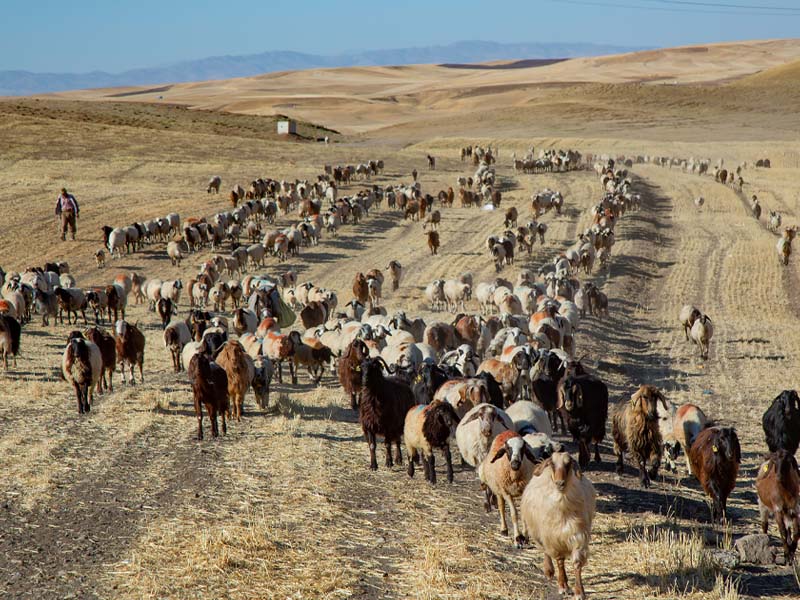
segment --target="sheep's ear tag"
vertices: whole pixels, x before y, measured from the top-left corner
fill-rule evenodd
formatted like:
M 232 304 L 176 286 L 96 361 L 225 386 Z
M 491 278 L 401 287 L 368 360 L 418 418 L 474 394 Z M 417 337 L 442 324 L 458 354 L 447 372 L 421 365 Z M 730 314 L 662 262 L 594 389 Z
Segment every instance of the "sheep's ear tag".
M 712 451 L 715 453 L 719 452 L 718 451 L 718 447 L 715 445 L 712 446 Z
M 764 464 L 762 469 L 764 473 L 767 473 L 769 470 L 769 464 Z

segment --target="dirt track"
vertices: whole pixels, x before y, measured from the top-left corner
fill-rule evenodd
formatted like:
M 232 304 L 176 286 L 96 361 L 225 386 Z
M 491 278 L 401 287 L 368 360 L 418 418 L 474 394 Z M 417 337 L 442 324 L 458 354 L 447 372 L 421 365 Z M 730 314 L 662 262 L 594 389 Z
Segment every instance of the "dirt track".
M 68 326 L 43 328 L 37 320 L 25 328 L 19 366 L 0 379 L 0 503 L 0 589 L 5 597 L 195 597 L 524 598 L 545 596 L 538 549 L 516 550 L 497 531 L 497 515 L 484 515 L 473 471 L 456 468 L 456 484 L 431 488 L 419 478 L 410 482 L 403 469 L 367 471 L 367 451 L 354 416 L 330 374 L 316 390 L 301 376 L 299 387 L 276 385 L 267 415 L 248 401 L 245 421 L 231 424 L 226 438 L 198 443 L 186 376 L 173 377 L 155 316 L 139 306 L 128 315 L 146 327 L 145 384 L 100 398 L 89 417 L 78 417 L 71 394 L 55 373 Z M 735 192 L 711 180 L 653 167 L 636 167 L 635 181 L 644 198 L 643 209 L 622 218 L 610 270 L 592 276 L 610 297 L 610 319 L 586 319 L 577 338 L 578 354 L 608 383 L 614 400 L 644 381 L 662 386 L 674 402 L 693 401 L 719 421 L 736 425 L 742 442 L 745 461 L 729 507 L 735 535 L 757 531 L 753 476 L 764 447 L 759 416 L 779 390 L 792 387 L 799 359 L 795 264 L 779 266 L 771 233 L 755 222 Z M 353 162 L 379 155 L 387 161 L 387 173 L 377 184 L 407 181 L 413 165 L 420 169 L 425 191 L 437 191 L 471 169 L 456 160 L 457 143 L 437 139 L 438 171 L 423 170 L 425 144 L 402 150 L 372 144 L 266 147 L 254 139 L 141 132 L 124 126 L 107 132 L 92 123 L 75 135 L 81 149 L 71 161 L 59 161 L 48 146 L 24 139 L 37 127 L 53 136 L 60 126 L 25 120 L 9 127 L 16 154 L 4 159 L 0 203 L 10 216 L 0 244 L 6 271 L 66 257 L 80 286 L 111 279 L 118 270 L 136 270 L 150 277 L 189 279 L 206 252 L 179 268 L 170 267 L 160 244 L 97 271 L 91 262 L 101 225 L 147 218 L 178 210 L 184 217 L 223 209 L 223 198 L 208 197 L 201 188 L 209 172 L 222 172 L 226 185 L 264 172 L 277 177 L 313 177 L 325 162 Z M 424 286 L 434 278 L 473 271 L 477 283 L 495 276 L 483 244 L 487 234 L 501 230 L 502 214 L 468 209 L 444 210 L 440 256 L 429 257 L 420 225 L 384 208 L 282 266 L 270 261 L 267 273 L 295 267 L 301 279 L 335 289 L 345 303 L 353 274 L 398 259 L 407 272 L 399 292 L 386 294 L 386 307 L 448 322 L 452 315 L 431 313 L 422 300 Z M 605 441 L 602 466 L 588 471 L 598 490 L 598 514 L 585 586 L 593 597 L 637 598 L 671 591 L 636 567 L 637 537 L 646 525 L 682 533 L 707 527 L 707 509 L 696 481 L 668 478 L 642 492 L 630 467 L 621 479 L 613 473 L 609 439 Z M 535 269 L 564 249 L 589 222 L 588 210 L 601 194 L 594 172 L 514 176 L 501 145 L 500 174 L 506 203 L 514 203 L 527 218 L 530 192 L 548 186 L 565 193 L 565 215 L 547 215 L 547 242 L 502 275 L 513 280 L 520 267 Z M 84 202 L 78 243 L 48 246 L 52 187 L 69 175 Z M 770 208 L 781 207 L 785 224 L 795 223 L 794 169 L 748 172 L 746 194 L 756 190 Z M 711 315 L 716 329 L 709 362 L 702 363 L 676 321 L 681 304 L 693 302 Z M 736 571 L 747 595 L 788 598 L 796 589 L 787 569 Z M 698 580 L 684 597 L 708 597 L 709 585 Z M 131 149 L 107 155 L 117 136 L 124 136 Z M 691 201 L 702 193 L 707 202 L 699 212 Z M 691 574 L 675 573 L 679 584 Z M 38 227 L 27 226 L 33 212 Z

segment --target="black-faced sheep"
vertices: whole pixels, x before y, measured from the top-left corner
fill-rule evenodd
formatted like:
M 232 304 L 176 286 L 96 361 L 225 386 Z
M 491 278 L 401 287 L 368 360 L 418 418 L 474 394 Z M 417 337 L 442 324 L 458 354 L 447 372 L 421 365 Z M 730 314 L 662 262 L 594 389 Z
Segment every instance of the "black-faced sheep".
M 403 435 L 408 454 L 408 475 L 413 478 L 415 461 L 421 459 L 426 480 L 432 484 L 436 484 L 435 462 L 434 449 L 441 449 L 445 457 L 448 482 L 453 483 L 453 468 L 449 442 L 459 422 L 459 418 L 450 404 L 445 402 L 438 401 L 424 406 L 417 406 L 410 409 L 406 415 Z

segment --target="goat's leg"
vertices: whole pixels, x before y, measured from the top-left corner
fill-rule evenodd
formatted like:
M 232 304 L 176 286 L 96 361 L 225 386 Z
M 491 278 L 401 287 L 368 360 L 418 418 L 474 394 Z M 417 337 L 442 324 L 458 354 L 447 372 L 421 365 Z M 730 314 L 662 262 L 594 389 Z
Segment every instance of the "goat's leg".
M 197 439 L 199 440 L 203 440 L 202 416 L 202 413 L 198 411 L 197 414 L 198 430 L 197 435 Z
M 597 463 L 601 463 L 601 459 L 599 451 L 599 443 L 595 441 L 594 445 L 595 453 L 595 462 Z
M 563 557 L 556 558 L 557 566 L 557 575 L 558 579 L 559 593 L 566 596 L 569 592 L 565 567 L 565 561 Z
M 130 369 L 130 382 L 132 386 L 135 385 L 134 370 L 134 364 L 132 361 L 129 365 Z
M 616 468 L 616 472 L 619 476 L 623 474 L 624 467 L 623 462 L 623 451 L 621 448 L 615 447 L 615 451 L 617 455 Z
M 368 433 L 366 435 L 370 453 L 370 470 L 376 471 L 378 468 L 376 456 L 376 439 L 374 434 Z
M 429 482 L 433 485 L 437 484 L 436 483 L 435 458 L 435 456 L 432 451 L 428 458 L 429 466 L 430 467 L 429 474 Z
M 139 358 L 138 363 L 140 374 L 140 383 L 144 383 L 143 374 L 143 355 Z
M 399 465 L 403 465 L 403 460 L 401 448 L 401 444 L 399 440 L 395 440 L 395 463 Z
M 761 528 L 763 534 L 767 534 L 768 530 L 769 518 L 769 509 L 765 506 L 759 502 L 759 507 Z
M 548 580 L 552 579 L 555 573 L 554 565 L 550 556 L 545 554 L 543 562 L 543 572 L 545 576 Z
M 638 463 L 640 474 L 640 482 L 642 486 L 646 489 L 650 487 L 650 480 L 647 469 L 646 461 L 646 457 L 638 457 Z
M 216 410 L 213 409 L 209 411 L 211 423 L 212 431 L 212 437 L 219 437 L 219 430 L 217 414 Z
M 227 428 L 226 417 L 223 410 L 221 418 L 222 420 L 222 430 L 223 434 L 227 435 Z
M 790 534 L 786 527 L 784 516 L 785 514 L 777 513 L 775 517 L 782 543 L 784 552 L 784 556 L 788 561 L 790 554 Z
M 289 368 L 291 377 L 291 381 L 293 385 L 297 385 L 298 381 L 297 378 L 297 374 L 294 362 L 290 360 L 289 364 Z
M 657 478 L 662 456 L 660 451 L 655 451 L 650 455 L 651 463 L 651 468 L 648 474 L 651 480 Z
M 351 409 L 354 410 L 358 410 L 358 405 L 356 399 L 356 392 L 351 392 L 350 395 Z
M 74 389 L 76 394 L 77 401 L 77 405 L 79 414 L 83 414 L 83 407 L 81 391 L 80 386 L 77 382 L 73 382 Z

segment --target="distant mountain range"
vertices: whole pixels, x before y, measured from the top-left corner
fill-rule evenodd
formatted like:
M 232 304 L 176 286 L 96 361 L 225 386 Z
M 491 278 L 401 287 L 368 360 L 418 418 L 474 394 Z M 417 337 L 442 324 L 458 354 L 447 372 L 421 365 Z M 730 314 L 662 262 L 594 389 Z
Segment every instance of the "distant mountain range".
M 35 73 L 24 71 L 0 71 L 0 95 L 26 95 L 89 88 L 146 85 L 243 77 L 279 71 L 332 67 L 446 63 L 462 64 L 496 60 L 568 58 L 629 52 L 644 49 L 638 48 L 582 43 L 515 43 L 509 44 L 481 41 L 462 41 L 447 45 L 370 51 L 326 56 L 287 51 L 276 51 L 250 55 L 212 57 L 176 63 L 168 66 L 136 69 L 114 74 L 100 71 L 85 73 Z

